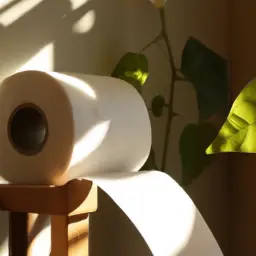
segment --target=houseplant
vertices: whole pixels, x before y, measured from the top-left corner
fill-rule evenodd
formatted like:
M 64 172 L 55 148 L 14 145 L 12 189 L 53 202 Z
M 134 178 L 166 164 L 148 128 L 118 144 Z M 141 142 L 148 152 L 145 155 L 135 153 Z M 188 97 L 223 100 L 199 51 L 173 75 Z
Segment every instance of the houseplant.
M 206 166 L 210 164 L 213 158 L 205 153 L 205 149 L 217 134 L 217 128 L 208 120 L 214 115 L 226 110 L 228 105 L 228 76 L 227 61 L 194 37 L 189 36 L 182 51 L 180 68 L 176 65 L 171 44 L 166 22 L 166 1 L 162 0 L 150 0 L 158 13 L 161 25 L 161 32 L 147 44 L 138 52 L 127 52 L 120 60 L 113 71 L 112 76 L 122 79 L 128 82 L 133 86 L 141 93 L 146 89 L 148 75 L 155 75 L 149 71 L 150 65 L 144 51 L 160 41 L 164 42 L 171 77 L 169 85 L 169 95 L 156 95 L 152 98 L 151 103 L 148 107 L 151 116 L 158 117 L 162 116 L 165 108 L 167 112 L 166 124 L 164 138 L 163 153 L 161 159 L 161 163 L 156 164 L 155 155 L 159 153 L 152 147 L 149 159 L 143 169 L 156 169 L 164 171 L 168 171 L 166 167 L 169 146 L 170 136 L 172 130 L 173 120 L 179 115 L 178 111 L 174 112 L 173 104 L 175 97 L 175 88 L 178 82 L 186 81 L 196 91 L 199 116 L 197 123 L 191 123 L 186 126 L 182 132 L 179 141 L 179 149 L 182 166 L 182 174 L 181 185 L 187 186 L 201 173 Z

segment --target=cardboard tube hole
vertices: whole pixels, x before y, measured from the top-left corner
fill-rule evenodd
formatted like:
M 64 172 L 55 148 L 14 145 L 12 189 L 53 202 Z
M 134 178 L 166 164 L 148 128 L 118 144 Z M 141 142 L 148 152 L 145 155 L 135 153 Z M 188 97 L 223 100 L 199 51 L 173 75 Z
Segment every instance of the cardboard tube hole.
M 8 135 L 11 142 L 14 148 L 21 153 L 27 155 L 35 155 L 41 151 L 47 139 L 48 131 L 48 127 L 46 118 L 42 110 L 35 105 L 31 104 L 23 104 L 16 108 L 13 112 L 9 120 L 8 125 Z

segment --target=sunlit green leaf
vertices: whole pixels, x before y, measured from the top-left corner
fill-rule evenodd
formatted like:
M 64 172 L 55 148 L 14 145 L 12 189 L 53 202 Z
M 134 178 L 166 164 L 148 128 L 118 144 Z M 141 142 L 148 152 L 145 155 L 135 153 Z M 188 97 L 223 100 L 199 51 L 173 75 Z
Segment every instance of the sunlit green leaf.
M 228 87 L 228 74 L 227 61 L 215 52 L 208 48 L 195 38 L 190 37 L 187 42 L 183 51 L 182 56 L 181 71 L 184 76 L 193 84 L 197 94 L 197 98 L 199 113 L 200 120 L 205 120 L 218 111 L 224 109 L 228 107 L 229 92 Z
M 213 158 L 210 156 L 205 154 L 205 150 L 209 144 L 210 141 L 215 137 L 217 133 L 216 129 L 213 124 L 209 123 L 203 123 L 199 124 L 188 124 L 184 129 L 181 135 L 179 143 L 179 149 L 182 165 L 182 185 L 188 186 L 193 180 L 199 176 L 206 166 L 210 164 Z
M 146 81 L 148 77 L 148 61 L 144 54 L 140 54 L 128 52 L 121 58 L 114 70 L 112 74 L 113 77 L 118 78 L 124 80 L 132 85 L 141 93 L 142 89 L 142 87 Z
M 236 99 L 231 109 L 226 121 L 220 130 L 216 138 L 213 142 L 207 149 L 206 153 L 211 154 L 221 152 L 239 152 L 256 153 L 256 80 L 253 80 L 243 89 Z
M 159 95 L 155 96 L 152 100 L 151 105 L 152 113 L 153 113 L 155 117 L 159 117 L 163 115 L 163 109 L 165 105 L 165 100 L 163 96 Z

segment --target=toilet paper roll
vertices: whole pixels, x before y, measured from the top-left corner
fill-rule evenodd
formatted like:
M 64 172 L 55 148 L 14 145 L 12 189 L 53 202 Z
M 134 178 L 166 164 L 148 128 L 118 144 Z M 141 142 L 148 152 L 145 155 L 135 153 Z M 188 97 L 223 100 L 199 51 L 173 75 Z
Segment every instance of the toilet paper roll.
M 151 135 L 150 122 L 144 102 L 135 89 L 126 82 L 109 77 L 83 75 L 52 73 L 47 74 L 39 71 L 25 71 L 14 75 L 4 80 L 0 88 L 0 169 L 2 178 L 11 183 L 30 184 L 62 184 L 69 180 L 89 173 L 100 172 L 136 171 L 143 165 L 149 154 L 151 143 Z
M 149 154 L 151 143 L 151 131 L 148 113 L 142 98 L 128 83 L 115 78 L 74 74 L 46 73 L 35 71 L 25 71 L 9 77 L 2 82 L 0 89 L 0 171 L 2 182 L 7 183 L 32 184 L 62 184 L 73 178 L 83 178 L 90 179 L 105 191 L 117 204 L 130 219 L 146 241 L 154 256 L 195 255 L 222 256 L 220 248 L 200 214 L 186 193 L 168 175 L 155 171 L 149 171 L 137 172 L 144 163 Z

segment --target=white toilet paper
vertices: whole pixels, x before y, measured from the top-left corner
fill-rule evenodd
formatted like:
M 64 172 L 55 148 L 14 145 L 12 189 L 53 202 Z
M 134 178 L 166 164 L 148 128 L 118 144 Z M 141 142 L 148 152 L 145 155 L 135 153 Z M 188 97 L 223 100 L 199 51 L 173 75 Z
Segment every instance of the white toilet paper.
M 4 80 L 0 87 L 0 173 L 2 182 L 7 183 L 32 184 L 51 184 L 60 185 L 74 178 L 84 178 L 92 180 L 108 194 L 128 216 L 142 235 L 152 252 L 156 256 L 187 255 L 212 255 L 217 256 L 222 254 L 213 236 L 192 202 L 186 194 L 169 176 L 157 171 L 143 172 L 137 172 L 145 162 L 149 154 L 151 143 L 151 131 L 148 113 L 142 98 L 128 83 L 114 78 L 73 74 L 47 73 L 36 71 L 26 71 L 14 75 Z M 194 227 L 195 223 L 200 223 L 200 231 Z M 186 246 L 190 250 L 183 251 Z
M 151 142 L 151 134 L 150 123 L 146 108 L 140 95 L 126 82 L 109 77 L 105 77 L 81 75 L 67 75 L 56 73 L 47 74 L 39 71 L 28 71 L 15 74 L 4 81 L 0 88 L 0 118 L 2 125 L 0 125 L 0 138 L 2 145 L 0 149 L 0 168 L 2 177 L 11 183 L 34 184 L 59 184 L 76 177 L 81 177 L 86 174 L 95 172 L 136 171 L 143 165 L 149 153 Z M 22 116 L 25 111 L 31 107 L 37 109 L 44 114 L 48 128 L 46 141 L 39 153 L 27 151 L 26 155 L 20 153 L 23 149 L 14 147 L 10 141 L 10 136 L 7 125 L 16 109 L 21 106 L 25 107 L 16 113 L 21 116 L 22 125 L 13 122 L 14 132 L 16 128 L 20 134 L 14 135 L 25 139 L 21 131 L 29 120 Z M 45 134 L 40 132 L 41 126 L 37 128 L 36 138 L 40 141 Z M 32 113 L 27 113 L 35 120 L 36 116 Z

